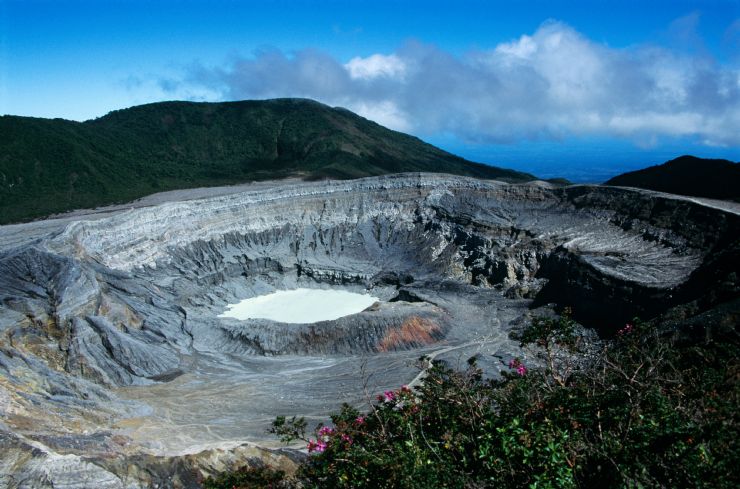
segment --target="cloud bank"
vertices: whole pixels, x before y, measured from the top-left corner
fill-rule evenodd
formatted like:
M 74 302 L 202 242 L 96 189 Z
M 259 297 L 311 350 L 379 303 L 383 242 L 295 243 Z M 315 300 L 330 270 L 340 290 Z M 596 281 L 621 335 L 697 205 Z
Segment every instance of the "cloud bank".
M 689 138 L 710 146 L 740 146 L 740 70 L 707 56 L 648 44 L 618 50 L 594 41 L 561 22 L 546 22 L 534 33 L 491 48 L 456 56 L 432 46 L 411 41 L 394 52 L 354 58 L 344 63 L 320 51 L 306 50 L 288 54 L 278 50 L 261 50 L 250 57 L 238 58 L 223 67 L 194 67 L 179 85 L 206 89 L 222 100 L 256 99 L 280 97 L 306 97 L 349 109 L 388 127 L 421 135 L 451 135 L 465 141 L 485 143 L 511 143 L 526 140 L 554 140 L 575 136 L 601 136 L 625 138 L 648 147 L 665 138 Z

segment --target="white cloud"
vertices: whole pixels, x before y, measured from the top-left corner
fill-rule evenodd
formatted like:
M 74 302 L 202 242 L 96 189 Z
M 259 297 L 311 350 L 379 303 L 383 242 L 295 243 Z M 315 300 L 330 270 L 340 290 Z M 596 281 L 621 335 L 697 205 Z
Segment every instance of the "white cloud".
M 495 48 L 494 52 L 498 54 L 504 59 L 513 60 L 518 59 L 525 60 L 530 58 L 537 50 L 537 45 L 533 38 L 527 35 L 523 35 L 519 40 L 501 44 Z
M 276 50 L 258 52 L 253 57 L 239 59 L 222 68 L 192 70 L 184 83 L 221 92 L 222 99 L 237 99 L 299 96 L 313 98 L 328 104 L 344 106 L 391 128 L 423 135 L 452 134 L 464 140 L 484 142 L 511 142 L 525 140 L 556 139 L 571 136 L 610 136 L 628 138 L 639 144 L 649 144 L 665 137 L 688 137 L 709 145 L 740 146 L 740 70 L 728 64 L 722 64 L 706 55 L 646 44 L 619 50 L 592 40 L 563 23 L 547 22 L 533 33 L 488 49 L 457 56 L 428 45 L 409 43 L 392 53 L 353 58 L 345 64 L 324 53 L 308 50 L 289 55 Z
M 408 116 L 399 109 L 393 101 L 381 101 L 375 103 L 369 104 L 362 102 L 349 104 L 346 108 L 364 117 L 384 126 L 399 131 L 408 132 L 414 129 L 408 121 Z
M 356 57 L 352 59 L 344 65 L 352 79 L 373 79 L 379 77 L 384 77 L 402 79 L 405 73 L 406 67 L 404 62 L 397 56 L 393 54 L 389 55 L 374 54 L 366 58 Z
M 703 121 L 701 116 L 694 113 L 683 112 L 674 114 L 656 113 L 642 113 L 638 115 L 613 116 L 608 122 L 609 126 L 620 134 L 629 135 L 650 132 L 660 133 L 671 136 L 685 136 L 698 133 L 701 129 Z

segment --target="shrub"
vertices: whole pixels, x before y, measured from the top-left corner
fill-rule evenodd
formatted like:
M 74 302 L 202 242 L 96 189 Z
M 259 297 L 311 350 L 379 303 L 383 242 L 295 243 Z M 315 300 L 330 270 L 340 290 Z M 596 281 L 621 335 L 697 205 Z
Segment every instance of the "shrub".
M 534 363 L 526 366 L 521 359 L 513 359 L 501 380 L 486 380 L 473 359 L 465 370 L 455 371 L 441 362 L 421 359 L 427 374 L 422 385 L 413 390 L 406 387 L 382 393 L 365 414 L 346 404 L 331 418 L 332 426 L 317 426 L 312 438 L 306 436 L 306 422 L 300 418 L 277 418 L 272 430 L 285 441 L 304 438 L 310 455 L 296 476 L 303 487 L 381 487 L 396 488 L 462 487 L 523 487 L 538 488 L 607 487 L 737 487 L 740 458 L 736 441 L 738 433 L 738 350 L 736 340 L 680 346 L 638 321 L 625 326 L 594 358 L 583 357 L 583 340 L 568 314 L 557 319 L 537 318 L 522 334 L 522 343 Z
M 221 474 L 215 478 L 209 478 L 204 483 L 205 489 L 252 489 L 256 488 L 273 489 L 292 487 L 291 481 L 287 480 L 285 472 L 265 466 L 259 466 L 257 467 L 244 467 L 232 472 Z

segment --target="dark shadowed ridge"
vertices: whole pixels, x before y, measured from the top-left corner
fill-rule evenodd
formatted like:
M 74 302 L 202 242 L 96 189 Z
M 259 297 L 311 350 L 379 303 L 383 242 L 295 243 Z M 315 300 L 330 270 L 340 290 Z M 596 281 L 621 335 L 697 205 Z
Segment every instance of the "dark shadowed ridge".
M 344 109 L 330 107 L 307 99 L 278 99 L 274 100 L 216 103 L 170 102 L 149 104 L 112 112 L 101 118 L 80 123 L 61 119 L 46 119 L 12 116 L 0 116 L 0 223 L 26 220 L 64 211 L 129 201 L 159 191 L 290 177 L 347 179 L 401 172 L 439 172 L 518 182 L 535 179 L 533 175 L 471 162 L 441 150 L 414 137 L 385 128 Z
M 740 201 L 740 164 L 722 159 L 706 159 L 685 155 L 669 161 L 663 164 L 636 171 L 625 173 L 608 180 L 605 185 L 635 187 L 677 194 L 727 200 Z

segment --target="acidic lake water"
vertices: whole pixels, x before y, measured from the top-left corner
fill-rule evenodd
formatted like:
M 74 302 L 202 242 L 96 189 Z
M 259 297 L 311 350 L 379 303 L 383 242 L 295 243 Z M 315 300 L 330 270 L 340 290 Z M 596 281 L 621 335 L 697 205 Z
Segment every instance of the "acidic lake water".
M 300 288 L 295 290 L 277 291 L 273 293 L 243 300 L 238 303 L 227 306 L 227 311 L 218 317 L 229 317 L 241 320 L 252 319 L 267 319 L 287 323 L 311 323 L 320 321 L 333 320 L 362 311 L 380 299 L 369 295 L 354 293 L 342 290 Z

